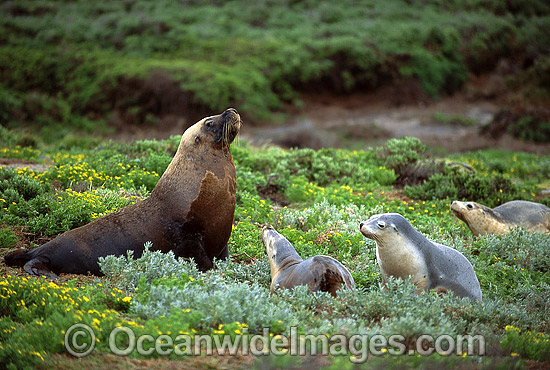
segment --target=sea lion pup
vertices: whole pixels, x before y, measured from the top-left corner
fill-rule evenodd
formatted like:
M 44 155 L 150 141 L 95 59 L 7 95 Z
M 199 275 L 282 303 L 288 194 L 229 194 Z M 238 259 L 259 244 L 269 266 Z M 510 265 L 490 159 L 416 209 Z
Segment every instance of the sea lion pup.
M 18 250 L 5 256 L 4 262 L 9 265 L 23 266 L 27 273 L 55 278 L 56 274 L 68 273 L 101 275 L 97 258 L 109 255 L 122 255 L 132 249 L 136 257 L 141 257 L 146 241 L 152 241 L 154 250 L 165 252 L 173 251 L 176 257 L 193 258 L 199 269 L 204 271 L 213 267 L 213 259 L 229 257 L 227 243 L 231 233 L 236 201 L 236 171 L 230 151 L 230 144 L 239 132 L 242 122 L 237 111 L 231 107 L 219 115 L 204 118 L 187 129 L 183 134 L 176 154 L 152 192 L 150 197 L 95 220 L 83 226 L 66 232 L 49 242 L 33 250 Z
M 446 246 L 430 241 L 412 227 L 402 215 L 395 213 L 373 215 L 369 220 L 360 223 L 360 231 L 365 237 L 375 240 L 377 261 L 381 269 L 383 283 L 385 284 L 390 275 L 404 279 L 411 277 L 414 284 L 423 290 L 435 289 L 439 294 L 452 290 L 456 296 L 482 300 L 482 295 L 479 283 L 473 268 L 469 261 L 460 252 Z
M 520 226 L 525 228 L 533 232 L 550 233 L 550 208 L 538 203 L 526 201 L 517 200 L 505 203 L 492 209 L 476 202 L 470 202 L 452 201 L 450 207 L 456 217 L 465 222 L 474 236 L 478 236 L 486 234 L 504 234 L 509 232 L 512 228 Z
M 354 279 L 346 268 L 339 262 L 331 257 L 322 255 L 311 257 L 305 260 L 302 259 L 288 240 L 270 226 L 268 225 L 263 227 L 262 234 L 262 240 L 266 248 L 266 251 L 270 261 L 272 282 L 270 289 L 272 293 L 278 288 L 282 288 L 291 289 L 297 286 L 304 285 L 308 286 L 309 291 L 320 291 L 329 292 L 332 296 L 336 296 L 336 291 L 342 288 L 349 289 L 355 289 Z

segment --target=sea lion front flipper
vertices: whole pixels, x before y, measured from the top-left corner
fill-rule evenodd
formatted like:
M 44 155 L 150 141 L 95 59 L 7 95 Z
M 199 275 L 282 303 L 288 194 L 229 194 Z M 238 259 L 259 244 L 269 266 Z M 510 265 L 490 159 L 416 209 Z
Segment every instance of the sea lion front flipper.
M 27 262 L 23 267 L 26 272 L 32 275 L 40 276 L 44 276 L 51 279 L 56 279 L 59 277 L 49 269 L 46 262 L 42 258 L 37 257 Z
M 227 260 L 229 258 L 229 254 L 228 245 L 227 243 L 221 253 L 217 256 L 218 259 L 223 260 Z
M 196 264 L 198 269 L 203 272 L 213 268 L 213 264 L 206 252 L 204 246 L 203 240 L 201 234 L 196 234 L 188 237 L 184 239 L 174 251 L 175 257 L 192 258 Z

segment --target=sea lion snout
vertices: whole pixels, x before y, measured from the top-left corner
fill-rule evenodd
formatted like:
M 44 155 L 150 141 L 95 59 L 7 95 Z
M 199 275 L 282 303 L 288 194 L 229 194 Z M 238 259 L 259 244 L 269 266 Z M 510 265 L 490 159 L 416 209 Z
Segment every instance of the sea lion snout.
M 370 221 L 372 220 L 368 219 L 370 220 L 360 222 L 359 227 L 360 232 L 366 237 L 372 239 L 374 235 L 375 231 L 370 226 Z
M 222 114 L 222 118 L 226 119 L 226 117 L 231 116 L 235 116 L 239 117 L 238 111 L 234 108 L 227 108 Z
M 273 227 L 269 225 L 265 225 L 262 229 L 261 236 L 262 241 L 266 248 L 266 252 L 270 258 L 274 258 L 277 253 L 277 248 L 275 248 L 276 241 L 280 239 L 280 235 L 277 233 Z
M 238 134 L 240 130 L 242 123 L 240 116 L 237 110 L 233 108 L 228 108 L 221 114 L 222 128 L 222 139 L 224 143 L 229 144 L 233 141 Z

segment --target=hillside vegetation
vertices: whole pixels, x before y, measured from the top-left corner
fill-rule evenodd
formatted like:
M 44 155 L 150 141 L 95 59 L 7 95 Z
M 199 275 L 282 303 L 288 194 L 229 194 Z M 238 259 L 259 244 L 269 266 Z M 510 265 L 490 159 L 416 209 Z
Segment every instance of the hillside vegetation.
M 452 199 L 474 200 L 492 206 L 513 199 L 533 200 L 548 183 L 550 157 L 490 150 L 451 156 L 443 162 L 425 158 L 423 144 L 413 138 L 391 140 L 383 147 L 359 151 L 328 149 L 319 150 L 284 150 L 274 147 L 254 148 L 241 141 L 231 145 L 238 176 L 235 221 L 229 244 L 232 261 L 217 263 L 217 268 L 203 275 L 191 264 L 173 260 L 173 256 L 148 252 L 141 258 L 108 258 L 102 263 L 106 278 L 78 278 L 65 283 L 25 277 L 23 270 L 3 267 L 0 285 L 0 361 L 18 367 L 69 366 L 69 361 L 52 355 L 66 352 L 63 343 L 65 330 L 75 323 L 88 323 L 96 333 L 98 342 L 90 366 L 104 367 L 102 357 L 109 353 L 108 338 L 113 328 L 121 325 L 132 328 L 138 334 L 169 335 L 176 332 L 211 335 L 257 333 L 268 326 L 273 334 L 287 335 L 293 325 L 300 333 L 319 334 L 354 333 L 391 335 L 399 332 L 410 344 L 422 334 L 449 335 L 483 334 L 487 341 L 486 356 L 383 356 L 369 359 L 369 365 L 410 369 L 421 364 L 443 368 L 502 365 L 523 367 L 534 361 L 549 361 L 550 236 L 517 229 L 507 235 L 474 238 L 468 228 L 452 214 L 448 206 Z M 132 144 L 103 143 L 96 146 L 86 141 L 67 150 L 62 143 L 43 149 L 26 149 L 14 146 L 18 133 L 2 130 L 3 158 L 53 163 L 47 171 L 0 169 L 0 223 L 0 243 L 6 252 L 17 244 L 30 247 L 147 196 L 174 155 L 179 139 L 138 141 Z M 472 262 L 481 285 L 484 301 L 475 303 L 448 295 L 440 297 L 434 293 L 417 295 L 410 282 L 392 281 L 389 290 L 382 290 L 374 243 L 360 235 L 358 223 L 381 212 L 400 212 L 415 228 L 430 239 L 457 249 Z M 260 237 L 260 225 L 269 222 L 288 238 L 303 258 L 323 253 L 339 260 L 349 269 L 358 288 L 334 298 L 326 294 L 308 294 L 302 289 L 269 295 L 270 269 Z M 270 356 L 254 362 L 261 368 L 298 366 L 303 359 L 293 356 Z M 336 368 L 353 368 L 349 355 L 326 358 Z M 464 162 L 475 168 L 475 173 L 450 164 Z M 223 367 L 221 361 L 206 359 L 212 368 Z M 170 359 L 188 361 L 174 353 Z M 550 204 L 549 197 L 538 200 Z M 423 175 L 428 181 L 416 181 Z M 131 358 L 142 358 L 134 352 Z
M 282 111 L 287 103 L 299 104 L 299 93 L 306 91 L 352 92 L 415 79 L 430 96 L 455 92 L 468 79 L 468 75 L 493 71 L 500 60 L 508 60 L 509 70 L 520 71 L 512 76 L 513 92 L 523 92 L 518 101 L 547 99 L 550 49 L 550 5 L 544 0 L 516 0 L 338 1 L 242 1 L 137 1 L 84 1 L 23 0 L 2 2 L 0 8 L 0 123 L 14 127 L 24 122 L 40 127 L 44 135 L 58 137 L 71 127 L 92 131 L 110 124 L 154 123 L 169 115 L 183 115 L 194 118 L 235 105 L 250 118 L 260 121 Z M 548 124 L 536 121 L 545 131 Z

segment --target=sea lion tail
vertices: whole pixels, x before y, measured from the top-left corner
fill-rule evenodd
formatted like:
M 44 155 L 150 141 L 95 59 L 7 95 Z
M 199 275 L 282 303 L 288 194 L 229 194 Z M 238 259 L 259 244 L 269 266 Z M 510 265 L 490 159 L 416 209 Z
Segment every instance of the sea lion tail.
M 28 250 L 22 249 L 18 249 L 18 250 L 11 252 L 4 256 L 2 260 L 3 263 L 9 266 L 17 266 L 22 267 L 33 257 L 28 254 Z

